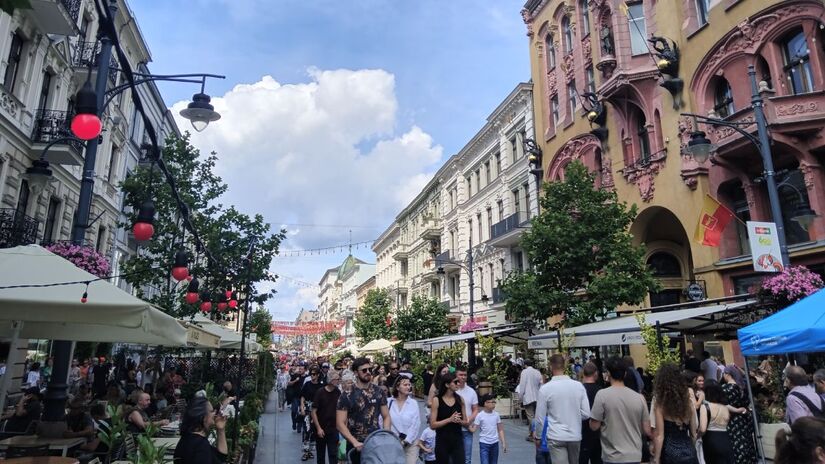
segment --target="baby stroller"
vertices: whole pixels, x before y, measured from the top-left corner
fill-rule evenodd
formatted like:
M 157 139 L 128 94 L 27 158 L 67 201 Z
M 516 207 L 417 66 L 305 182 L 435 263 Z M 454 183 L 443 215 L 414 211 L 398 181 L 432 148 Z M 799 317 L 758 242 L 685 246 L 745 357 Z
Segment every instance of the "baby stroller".
M 312 410 L 312 402 L 305 401 L 307 414 L 304 415 L 301 423 L 302 431 L 302 461 L 306 461 L 314 457 L 315 442 L 316 438 L 315 433 L 315 429 L 312 424 L 311 415 L 307 412 Z
M 364 445 L 360 454 L 360 464 L 405 464 L 405 457 L 403 448 L 398 437 L 394 433 L 382 429 L 372 432 L 363 443 Z M 356 450 L 350 450 L 348 457 L 348 463 L 352 463 L 352 453 Z

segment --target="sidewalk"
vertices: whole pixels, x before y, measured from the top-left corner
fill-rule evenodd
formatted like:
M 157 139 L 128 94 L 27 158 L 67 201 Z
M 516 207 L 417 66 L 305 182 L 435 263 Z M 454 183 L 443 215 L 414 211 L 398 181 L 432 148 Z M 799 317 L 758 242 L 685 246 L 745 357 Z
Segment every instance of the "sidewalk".
M 276 395 L 273 391 L 265 405 L 265 410 L 260 419 L 260 425 L 255 464 L 296 463 L 301 463 L 301 435 L 292 431 L 290 414 L 288 410 L 277 412 Z M 525 441 L 528 427 L 520 421 L 509 419 L 503 419 L 505 434 L 509 447 L 508 454 L 500 454 L 499 463 L 513 463 L 517 462 L 526 463 L 534 462 L 535 448 L 532 443 Z M 473 457 L 473 463 L 479 463 L 478 448 L 478 432 L 474 436 Z M 425 415 L 424 402 L 418 399 L 422 421 L 422 431 L 424 426 L 423 422 Z M 317 460 L 313 459 L 305 462 L 314 464 Z

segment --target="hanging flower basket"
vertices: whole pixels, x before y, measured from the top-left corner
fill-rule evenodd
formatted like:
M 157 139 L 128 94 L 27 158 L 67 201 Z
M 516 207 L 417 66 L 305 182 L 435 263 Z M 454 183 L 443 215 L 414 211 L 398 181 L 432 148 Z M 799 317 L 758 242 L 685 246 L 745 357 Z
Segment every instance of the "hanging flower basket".
M 109 275 L 110 271 L 110 264 L 108 258 L 91 247 L 75 245 L 70 242 L 58 242 L 44 247 L 49 251 L 71 262 L 77 267 L 98 277 L 105 277 Z
M 472 332 L 483 328 L 485 327 L 481 324 L 480 324 L 473 320 L 470 320 L 461 326 L 458 330 L 462 333 Z
M 767 301 L 773 301 L 778 309 L 786 307 L 793 303 L 814 293 L 825 286 L 821 277 L 804 266 L 795 266 L 787 268 L 780 273 L 774 276 L 765 279 L 762 283 L 759 293 L 760 298 Z

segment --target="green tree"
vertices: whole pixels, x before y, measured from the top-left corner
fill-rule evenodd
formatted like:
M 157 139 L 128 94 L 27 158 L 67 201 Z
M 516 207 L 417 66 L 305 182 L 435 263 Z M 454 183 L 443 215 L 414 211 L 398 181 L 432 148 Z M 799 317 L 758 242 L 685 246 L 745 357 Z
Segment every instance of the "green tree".
M 341 338 L 341 334 L 339 332 L 335 331 L 330 331 L 321 335 L 320 340 L 322 344 L 326 344 L 330 342 L 332 342 Z
M 363 343 L 379 338 L 390 339 L 396 334 L 396 325 L 394 321 L 390 320 L 390 314 L 392 307 L 392 300 L 387 289 L 371 289 L 367 293 L 363 307 L 358 312 L 355 317 L 354 322 L 356 336 L 361 339 Z
M 544 183 L 544 194 L 540 201 L 541 213 L 532 220 L 531 228 L 522 235 L 521 244 L 533 266 L 528 270 L 511 274 L 503 283 L 503 290 L 507 294 L 506 311 L 514 318 L 543 321 L 552 316 L 563 315 L 561 326 L 572 326 L 590 322 L 623 304 L 638 304 L 658 285 L 644 262 L 644 248 L 633 244 L 629 229 L 636 215 L 636 208 L 619 201 L 615 191 L 594 188 L 594 178 L 580 162 L 573 162 L 566 168 L 564 181 Z
M 403 342 L 429 338 L 445 335 L 448 331 L 447 308 L 434 299 L 414 296 L 410 305 L 397 311 L 396 332 L 398 339 Z
M 275 290 L 261 294 L 256 291 L 254 283 L 275 281 L 277 276 L 269 272 L 270 263 L 285 236 L 284 231 L 273 233 L 261 215 L 249 216 L 221 203 L 221 198 L 228 188 L 214 172 L 217 154 L 203 155 L 191 145 L 188 134 L 181 138 L 171 138 L 167 140 L 161 155 L 170 173 L 175 180 L 180 198 L 187 207 L 190 219 L 207 249 L 197 250 L 192 236 L 184 230 L 182 217 L 169 185 L 165 181 L 157 168 L 141 165 L 120 185 L 125 195 L 125 205 L 131 208 L 123 227 L 130 228 L 136 218 L 139 207 L 146 200 L 153 200 L 156 210 L 154 225 L 155 232 L 151 240 L 141 244 L 141 252 L 126 261 L 122 270 L 127 281 L 134 286 L 139 297 L 146 299 L 177 318 L 194 314 L 197 310 L 196 306 L 183 304 L 182 295 L 186 288 L 186 282 L 177 283 L 170 274 L 176 250 L 195 250 L 189 265 L 190 274 L 198 278 L 201 291 L 209 290 L 214 298 L 227 289 L 246 290 L 247 280 L 253 283 L 250 294 L 253 302 L 262 303 L 273 294 Z M 256 243 L 250 273 L 247 269 L 246 256 L 251 242 Z M 215 259 L 217 264 L 206 259 L 207 250 Z
M 268 347 L 272 342 L 272 315 L 262 306 L 260 306 L 250 314 L 248 329 L 250 334 L 255 333 L 257 340 L 256 340 L 261 346 Z

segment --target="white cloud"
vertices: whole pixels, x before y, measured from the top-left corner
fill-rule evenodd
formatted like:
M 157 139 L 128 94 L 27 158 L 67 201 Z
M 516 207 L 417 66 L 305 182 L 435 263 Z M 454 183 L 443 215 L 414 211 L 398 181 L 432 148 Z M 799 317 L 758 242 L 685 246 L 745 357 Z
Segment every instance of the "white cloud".
M 192 134 L 192 143 L 203 152 L 216 151 L 219 157 L 216 171 L 229 185 L 225 203 L 231 204 L 248 213 L 260 213 L 277 228 L 280 223 L 370 225 L 386 226 L 424 186 L 442 161 L 442 150 L 420 126 L 399 127 L 394 75 L 382 70 L 323 70 L 309 68 L 307 82 L 283 85 L 270 76 L 264 76 L 257 82 L 237 85 L 223 96 L 213 98 L 212 103 L 223 117 L 202 132 Z M 283 249 L 314 248 L 347 243 L 347 229 L 303 226 L 291 230 Z M 315 308 L 318 290 L 279 287 L 279 313 L 284 305 L 297 311 L 301 306 Z M 356 229 L 355 241 L 377 238 L 382 230 Z M 172 109 L 182 129 L 192 127 L 177 114 L 189 102 L 177 102 Z M 300 264 L 289 265 L 291 273 L 300 272 Z M 308 271 L 312 281 L 321 276 Z

